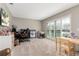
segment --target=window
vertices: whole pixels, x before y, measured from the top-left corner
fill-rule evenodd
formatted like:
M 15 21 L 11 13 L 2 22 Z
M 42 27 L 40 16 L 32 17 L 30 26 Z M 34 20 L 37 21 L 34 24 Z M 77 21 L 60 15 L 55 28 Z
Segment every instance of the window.
M 55 23 L 53 22 L 48 24 L 47 33 L 47 38 L 51 38 L 55 36 L 54 35 Z
M 70 27 L 71 29 L 70 21 L 70 17 L 65 17 L 63 18 L 62 19 L 62 34 L 61 35 L 65 37 L 69 37 L 70 35 Z
M 70 16 L 66 16 L 68 17 L 62 17 L 64 18 L 57 19 L 54 21 L 49 22 L 47 26 L 47 38 L 62 37 L 61 36 L 65 37 L 69 37 L 70 35 L 70 30 L 71 26 L 70 23 L 71 25 L 70 20 Z
M 55 20 L 55 37 L 60 37 L 61 35 L 61 20 L 57 20 L 56 22 Z

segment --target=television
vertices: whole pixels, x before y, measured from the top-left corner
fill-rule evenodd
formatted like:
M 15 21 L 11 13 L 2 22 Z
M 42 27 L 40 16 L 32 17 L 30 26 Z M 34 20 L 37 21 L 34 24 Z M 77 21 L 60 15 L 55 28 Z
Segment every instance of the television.
M 8 14 L 4 9 L 0 8 L 0 26 L 9 26 L 9 18 Z

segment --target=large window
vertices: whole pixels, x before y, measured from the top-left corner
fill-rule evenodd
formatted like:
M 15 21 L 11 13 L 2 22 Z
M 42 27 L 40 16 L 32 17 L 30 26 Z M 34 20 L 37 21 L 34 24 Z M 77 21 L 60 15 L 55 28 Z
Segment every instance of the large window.
M 71 24 L 70 23 L 70 17 L 66 17 L 62 18 L 62 34 L 61 35 L 65 37 L 69 37 L 70 35 Z
M 64 36 L 65 37 L 69 37 L 70 35 L 70 27 L 71 29 L 70 23 L 71 25 L 70 20 L 70 16 L 66 16 L 68 17 L 62 17 L 64 18 L 57 19 L 54 21 L 49 22 L 47 26 L 47 38 L 52 38 Z
M 56 22 L 55 20 L 55 37 L 60 37 L 61 35 L 61 20 L 57 20 Z
M 49 23 L 47 27 L 48 27 L 47 30 L 47 37 L 50 38 L 54 37 L 55 30 L 54 32 L 55 27 L 55 23 L 53 22 L 51 23 Z

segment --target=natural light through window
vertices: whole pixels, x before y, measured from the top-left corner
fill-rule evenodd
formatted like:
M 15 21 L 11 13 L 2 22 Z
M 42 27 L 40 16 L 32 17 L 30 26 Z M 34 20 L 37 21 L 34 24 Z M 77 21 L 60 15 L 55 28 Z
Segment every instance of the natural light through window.
M 48 22 L 47 29 L 47 38 L 52 38 L 64 36 L 62 37 L 70 37 L 71 24 L 71 21 L 70 16 L 65 16 L 67 17 L 62 17 L 57 19 L 50 22 Z

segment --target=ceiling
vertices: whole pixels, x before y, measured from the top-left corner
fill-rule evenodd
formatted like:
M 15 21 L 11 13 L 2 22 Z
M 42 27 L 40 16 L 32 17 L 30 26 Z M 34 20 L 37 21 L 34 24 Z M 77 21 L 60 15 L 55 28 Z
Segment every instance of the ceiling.
M 13 17 L 17 17 L 29 19 L 38 20 L 43 20 L 58 13 L 68 9 L 79 4 L 74 3 L 14 3 L 12 4 L 6 4 L 8 7 L 13 16 Z

